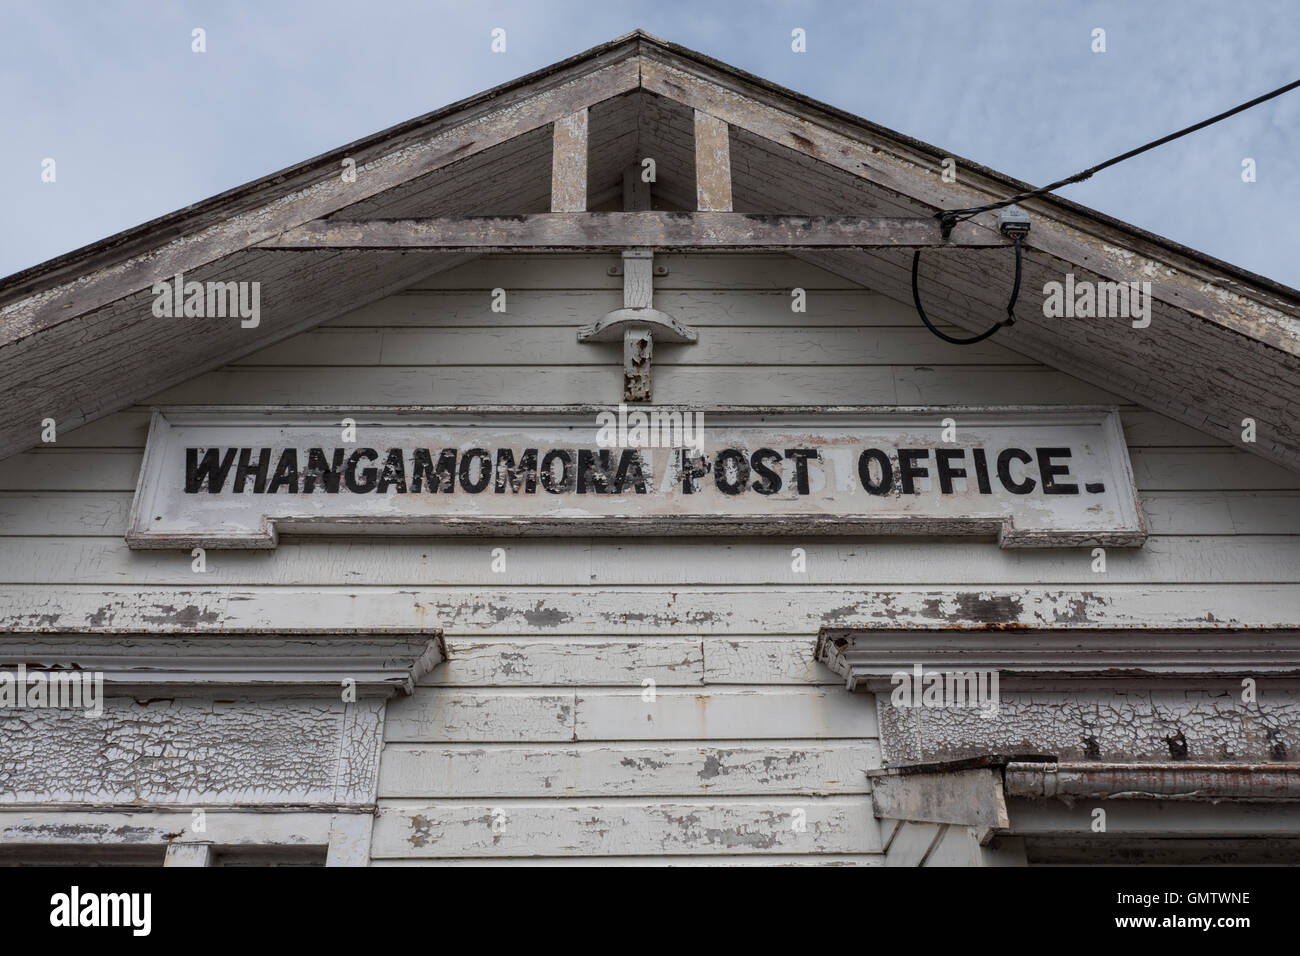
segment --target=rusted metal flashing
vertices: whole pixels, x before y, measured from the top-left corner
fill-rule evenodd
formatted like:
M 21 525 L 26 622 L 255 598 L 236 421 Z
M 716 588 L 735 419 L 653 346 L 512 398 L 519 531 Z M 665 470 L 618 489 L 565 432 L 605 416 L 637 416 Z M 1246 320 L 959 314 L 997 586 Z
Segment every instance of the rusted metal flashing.
M 1300 764 L 1191 764 L 1187 763 L 1143 764 L 1028 762 L 1014 761 L 1006 764 L 1003 771 L 1006 798 L 1107 799 L 1136 799 L 1198 801 L 1300 801 Z

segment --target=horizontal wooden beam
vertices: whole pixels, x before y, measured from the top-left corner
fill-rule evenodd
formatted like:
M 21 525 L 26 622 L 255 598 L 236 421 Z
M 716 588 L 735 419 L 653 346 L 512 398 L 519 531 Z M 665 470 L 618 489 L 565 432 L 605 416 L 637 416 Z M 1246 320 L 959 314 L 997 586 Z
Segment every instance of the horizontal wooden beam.
M 646 212 L 554 213 L 501 217 L 461 217 L 362 221 L 316 220 L 291 229 L 258 244 L 259 248 L 309 250 L 327 249 L 533 251 L 623 249 L 629 246 L 678 249 L 725 250 L 753 249 L 979 247 L 1007 245 L 1007 241 L 972 223 L 958 223 L 949 240 L 942 239 L 937 219 L 884 217 L 759 215 L 724 212 Z

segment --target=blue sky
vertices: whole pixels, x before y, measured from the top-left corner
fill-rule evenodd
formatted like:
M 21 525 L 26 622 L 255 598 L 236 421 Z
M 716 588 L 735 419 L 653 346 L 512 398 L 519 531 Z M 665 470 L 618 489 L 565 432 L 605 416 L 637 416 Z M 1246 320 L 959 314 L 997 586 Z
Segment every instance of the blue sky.
M 1300 77 L 1300 5 L 1293 0 L 1124 0 L 1096 3 L 1037 0 L 842 2 L 543 2 L 405 2 L 340 0 L 174 3 L 6 0 L 0 14 L 0 161 L 0 277 L 556 61 L 638 27 L 1035 185 L 1050 182 Z M 1060 191 L 1061 195 L 1289 285 L 1300 287 L 1300 90 Z M 807 53 L 791 53 L 790 32 L 797 26 L 807 31 Z M 490 52 L 490 30 L 507 29 L 507 53 Z M 191 53 L 192 28 L 206 30 L 207 52 Z M 1241 182 L 1244 157 L 1256 160 L 1257 182 Z M 42 159 L 56 160 L 56 182 L 41 182 Z M 1106 30 L 1106 53 L 1091 52 L 1093 29 Z

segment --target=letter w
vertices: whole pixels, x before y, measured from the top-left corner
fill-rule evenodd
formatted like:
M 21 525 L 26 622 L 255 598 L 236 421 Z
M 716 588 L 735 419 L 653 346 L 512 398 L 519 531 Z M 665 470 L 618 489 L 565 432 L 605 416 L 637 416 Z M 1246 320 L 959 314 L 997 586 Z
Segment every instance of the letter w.
M 236 449 L 232 448 L 227 449 L 224 459 L 219 461 L 219 450 L 215 448 L 206 449 L 201 463 L 198 459 L 198 448 L 186 448 L 186 472 L 185 493 L 190 494 L 199 493 L 206 479 L 208 486 L 208 491 L 215 494 L 222 490 L 235 456 Z

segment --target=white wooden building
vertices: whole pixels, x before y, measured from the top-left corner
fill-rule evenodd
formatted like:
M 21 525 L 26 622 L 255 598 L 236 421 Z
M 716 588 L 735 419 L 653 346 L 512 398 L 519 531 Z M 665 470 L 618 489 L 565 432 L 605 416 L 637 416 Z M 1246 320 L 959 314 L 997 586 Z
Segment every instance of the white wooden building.
M 1296 860 L 1300 855 L 1300 293 L 1055 197 L 1030 200 L 1018 321 L 977 345 L 949 345 L 922 327 L 911 301 L 912 250 L 922 248 L 919 294 L 942 331 L 964 337 L 1004 318 L 1015 254 L 989 212 L 942 236 L 935 213 L 1005 198 L 1027 187 L 964 159 L 946 182 L 943 152 L 640 32 L 13 276 L 0 285 L 0 693 L 58 674 L 103 675 L 102 715 L 12 697 L 0 710 L 0 863 L 56 859 L 196 865 L 266 861 L 385 865 L 468 863 L 833 863 L 887 865 Z M 699 498 L 681 494 L 688 457 L 661 448 L 648 489 L 601 471 L 595 415 L 624 403 L 705 416 Z M 1047 314 L 1049 283 L 1150 283 L 1146 317 Z M 574 449 L 578 488 L 503 490 L 500 450 L 541 446 Z M 997 707 L 906 705 L 894 674 L 993 674 Z M 883 473 L 843 465 L 851 440 L 879 444 L 898 484 L 863 495 Z M 310 492 L 263 447 L 323 451 Z M 972 450 L 1001 442 L 1038 448 L 989 478 Z M 944 444 L 971 451 L 951 493 L 936 489 Z M 770 443 L 785 492 L 762 490 L 751 450 Z M 419 447 L 419 456 L 386 463 L 387 449 Z M 1082 448 L 1107 480 L 1080 474 Z M 937 453 L 899 461 L 901 444 Z

